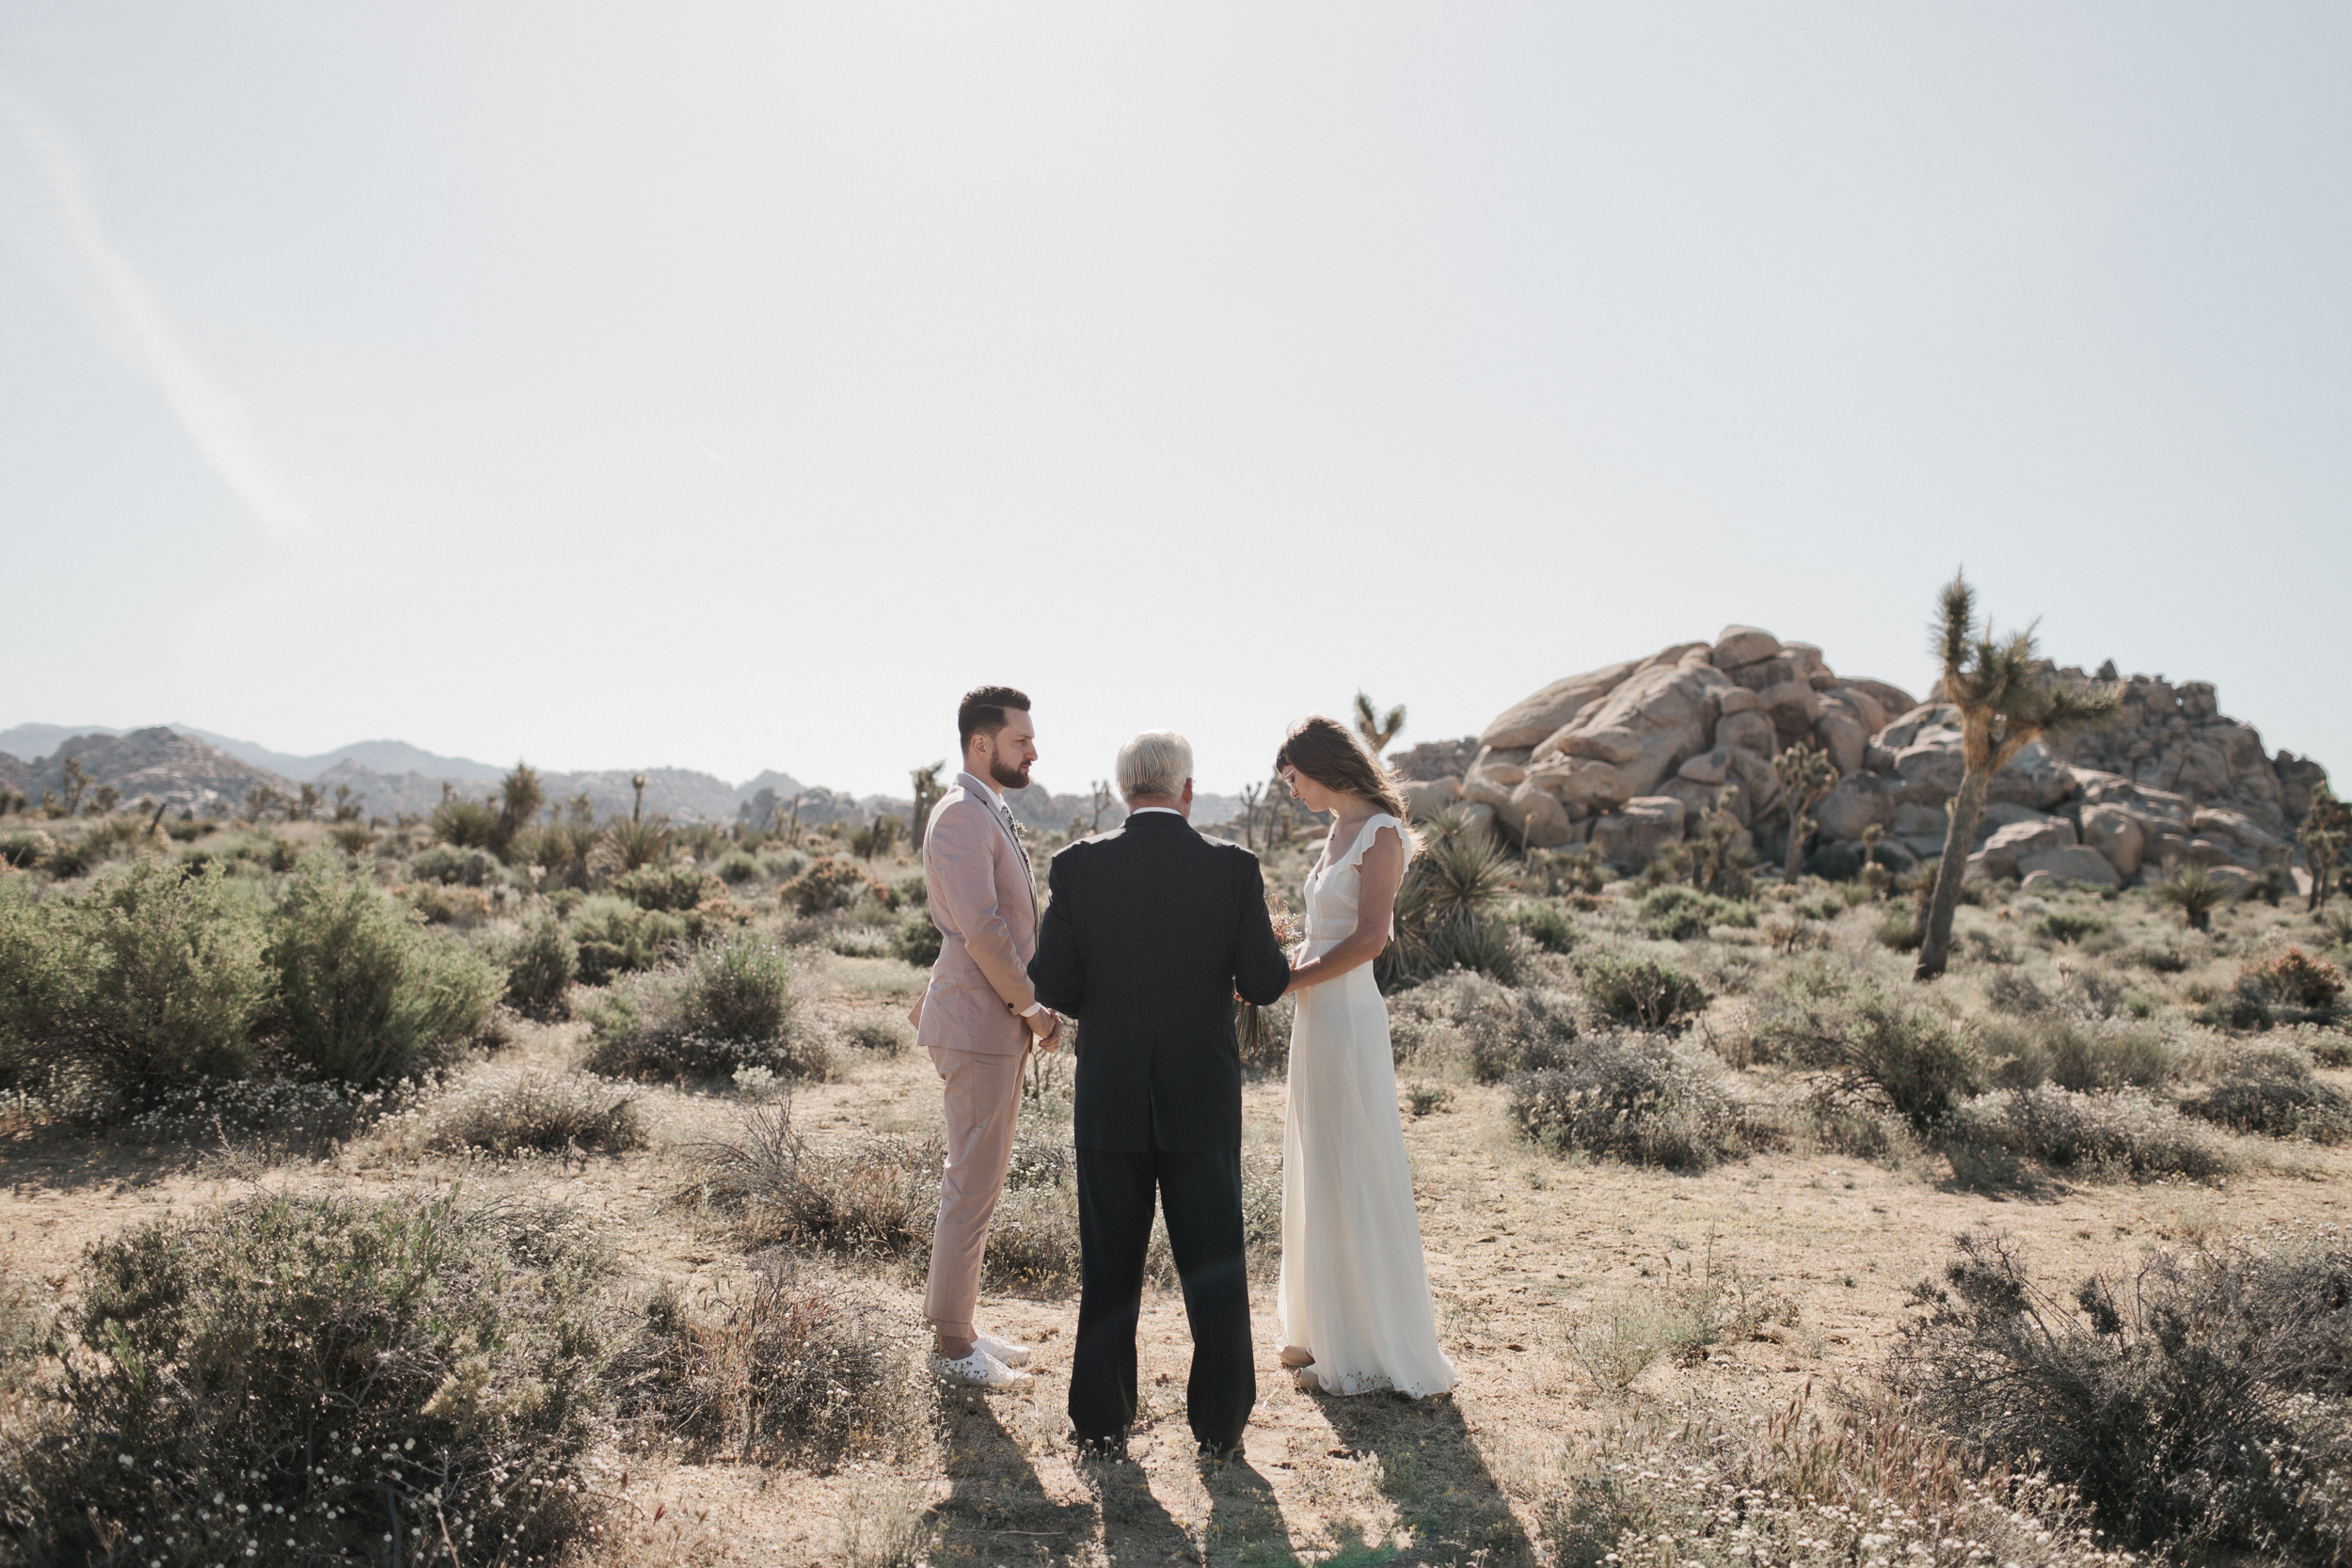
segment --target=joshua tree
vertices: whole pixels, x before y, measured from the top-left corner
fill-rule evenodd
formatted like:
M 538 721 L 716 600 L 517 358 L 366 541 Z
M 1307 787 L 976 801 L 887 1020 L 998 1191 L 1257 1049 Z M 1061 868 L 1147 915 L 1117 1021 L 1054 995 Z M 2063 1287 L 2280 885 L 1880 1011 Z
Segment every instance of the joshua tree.
M 309 820 L 315 815 L 321 800 L 320 791 L 314 784 L 305 783 L 299 786 L 297 798 L 289 813 L 291 819 Z
M 632 775 L 631 781 L 634 796 L 631 819 L 632 824 L 638 824 L 642 819 L 643 798 L 648 778 L 644 772 L 638 772 Z
M 1407 710 L 1401 705 L 1391 707 L 1384 717 L 1377 716 L 1375 707 L 1369 696 L 1359 690 L 1354 703 L 1357 729 L 1375 757 L 1378 757 L 1404 726 Z
M 1718 791 L 1713 809 L 1701 820 L 1699 832 L 1691 842 L 1691 884 L 1700 891 L 1732 896 L 1743 895 L 1748 879 L 1747 867 L 1753 864 L 1753 857 L 1734 847 L 1741 829 L 1733 810 L 1739 799 L 1739 788 L 1728 785 Z M 1548 879 L 1556 892 L 1556 871 L 1547 864 Z
M 361 806 L 348 784 L 339 783 L 335 787 L 331 819 L 339 823 L 357 822 L 362 814 Z
M 1802 742 L 1780 752 L 1772 762 L 1780 783 L 1790 818 L 1784 873 L 1787 881 L 1794 883 L 1806 840 L 1819 826 L 1805 814 L 1838 783 L 1839 773 L 1825 751 Z
M 120 801 L 120 793 L 118 787 L 111 784 L 101 784 L 93 793 L 91 810 L 93 815 L 107 816 L 113 813 Z
M 1115 799 L 1114 785 L 1108 781 L 1096 780 L 1090 785 L 1090 804 L 1089 833 L 1100 832 L 1102 816 Z
M 88 777 L 76 757 L 67 757 L 63 763 L 64 815 L 70 817 L 78 815 L 81 798 L 88 784 Z
M 910 770 L 914 799 L 910 819 L 910 852 L 920 856 L 925 839 L 929 815 L 945 792 L 939 781 L 945 766 L 943 761 Z
M 2307 911 L 2316 914 L 2323 911 L 2328 895 L 2330 875 L 2348 838 L 2352 838 L 2352 809 L 2337 799 L 2328 784 L 2322 783 L 2313 787 L 2311 805 L 2297 836 L 2312 879 Z
M 1973 589 L 1958 572 L 1941 593 L 1931 645 L 1942 665 L 1942 700 L 1960 709 L 1964 771 L 1961 788 L 1950 803 L 1947 834 L 1922 932 L 1915 980 L 1930 980 L 1943 974 L 1948 955 L 1951 927 L 1964 873 L 1991 779 L 2026 744 L 2045 735 L 2058 736 L 2109 721 L 2120 708 L 2120 693 L 2112 685 L 2080 689 L 2052 681 L 2040 670 L 2032 626 L 1996 638 L 1989 621 L 1979 626 Z

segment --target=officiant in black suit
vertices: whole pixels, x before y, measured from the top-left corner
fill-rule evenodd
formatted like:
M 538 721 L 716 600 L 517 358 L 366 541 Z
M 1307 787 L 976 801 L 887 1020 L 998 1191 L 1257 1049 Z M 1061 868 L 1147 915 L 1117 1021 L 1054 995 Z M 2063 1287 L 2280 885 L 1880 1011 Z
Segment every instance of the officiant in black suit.
M 1136 736 L 1118 754 L 1118 783 L 1131 812 L 1121 829 L 1068 846 L 1052 860 L 1049 902 L 1029 974 L 1040 1001 L 1077 1022 L 1074 1138 L 1082 1242 L 1081 1299 L 1068 1409 L 1076 1437 L 1091 1451 L 1121 1454 L 1137 1408 L 1136 1338 L 1155 1196 L 1165 1217 L 1195 1348 L 1187 1389 L 1190 1425 L 1203 1455 L 1223 1458 L 1238 1451 L 1256 1392 L 1247 1283 L 1241 1182 L 1241 1072 L 1232 998 L 1271 1005 L 1286 991 L 1291 969 L 1271 927 L 1258 860 L 1245 848 L 1205 838 L 1190 827 L 1192 752 L 1181 736 L 1164 732 Z

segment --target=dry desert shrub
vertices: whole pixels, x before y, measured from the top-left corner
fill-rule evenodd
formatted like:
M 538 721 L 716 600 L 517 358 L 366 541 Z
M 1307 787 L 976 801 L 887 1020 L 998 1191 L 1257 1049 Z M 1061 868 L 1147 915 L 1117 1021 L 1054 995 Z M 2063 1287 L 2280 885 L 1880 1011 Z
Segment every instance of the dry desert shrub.
M 1741 1108 L 1725 1090 L 1712 1060 L 1661 1037 L 1602 1033 L 1560 1042 L 1557 1066 L 1517 1074 L 1510 1081 L 1510 1112 L 1524 1135 L 1554 1154 L 1574 1150 L 1635 1164 L 1700 1170 L 1747 1151 L 1751 1142 Z
M 2165 1102 L 2137 1088 L 2085 1094 L 2044 1084 L 2037 1088 L 1996 1091 L 1957 1106 L 1945 1128 L 1954 1142 L 1995 1148 L 2089 1175 L 2142 1179 L 2176 1175 L 2202 1180 L 2236 1170 L 2238 1157 L 2202 1127 Z
M 1708 997 L 1701 984 L 1674 964 L 1658 958 L 1600 952 L 1579 965 L 1583 992 L 1600 1013 L 1626 1027 L 1658 1031 L 1677 1031 L 1706 1007 Z
M 1793 1326 L 1798 1321 L 1796 1305 L 1786 1296 L 1756 1291 L 1735 1271 L 1717 1271 L 1710 1263 L 1703 1277 L 1620 1294 L 1603 1305 L 1567 1340 L 1567 1355 L 1603 1391 L 1617 1392 L 1628 1388 L 1646 1369 L 1661 1360 L 1683 1364 L 1702 1359 L 1709 1347 L 1729 1340 L 1745 1339 L 1765 1323 L 1776 1321 Z
M 916 1371 L 917 1346 L 904 1311 L 862 1285 L 781 1263 L 763 1270 L 737 1293 L 699 1306 L 666 1285 L 645 1303 L 641 1327 L 613 1356 L 606 1376 L 626 1428 L 641 1447 L 675 1443 L 680 1458 L 790 1465 L 826 1473 L 854 1460 L 907 1460 L 926 1449 L 937 1399 Z
M 2289 1235 L 2154 1256 L 2129 1280 L 2092 1275 L 2064 1295 L 2034 1281 L 2021 1254 L 2006 1237 L 1964 1235 L 1940 1286 L 1922 1284 L 1914 1294 L 1926 1315 L 1911 1323 L 1887 1372 L 1927 1422 L 2001 1464 L 2045 1465 L 2095 1509 L 2101 1524 L 2122 1543 L 2191 1559 L 2217 1547 L 2275 1560 L 2339 1564 L 2352 1560 L 2352 1252 L 2335 1233 Z
M 613 1154 L 645 1146 L 646 1138 L 634 1098 L 586 1073 L 529 1071 L 484 1076 L 423 1106 L 417 1115 L 421 1148 L 443 1152 L 478 1152 L 500 1160 L 535 1153 L 584 1157 L 589 1149 Z
M 376 1202 L 266 1194 L 193 1220 L 138 1225 L 90 1250 L 85 1293 L 64 1314 L 63 1357 L 45 1387 L 42 1418 L 0 1449 L 0 1517 L 18 1561 L 38 1565 L 131 1560 L 184 1568 L 225 1561 L 423 1560 L 439 1555 L 462 1566 L 547 1558 L 584 1536 L 602 1506 L 580 1482 L 580 1462 L 603 1433 L 601 1309 L 594 1291 L 610 1259 L 591 1231 L 566 1211 L 461 1205 L 456 1198 L 404 1195 Z
M 919 1141 L 894 1134 L 869 1133 L 834 1148 L 817 1148 L 793 1125 L 789 1100 L 746 1108 L 732 1138 L 706 1142 L 695 1149 L 707 1202 L 728 1220 L 739 1244 L 749 1251 L 784 1246 L 874 1260 L 902 1259 L 928 1246 L 935 1216 L 941 1150 L 936 1138 Z
M 2124 1087 L 2153 1088 L 2181 1075 L 2184 1063 L 2180 1045 L 2166 1030 L 2154 1025 L 2047 1009 L 2022 1016 L 1979 1019 L 1976 1032 L 1978 1046 L 1988 1060 L 1993 1080 L 2010 1087 L 2032 1087 L 2047 1082 L 2075 1091 L 2110 1090 Z
M 1544 1488 L 1534 1499 L 1537 1535 L 1551 1561 L 1565 1565 L 1708 1565 L 1713 1568 L 1825 1568 L 1854 1564 L 1960 1562 L 2002 1564 L 2006 1568 L 2086 1568 L 2136 1561 L 2131 1554 L 2106 1549 L 2093 1533 L 2088 1511 L 2069 1490 L 2035 1471 L 1978 1465 L 1957 1443 L 1905 1423 L 1898 1411 L 1865 1409 L 1824 1418 L 1803 1393 L 1747 1428 L 1692 1419 L 1673 1426 L 1656 1418 L 1619 1428 L 1561 1483 Z

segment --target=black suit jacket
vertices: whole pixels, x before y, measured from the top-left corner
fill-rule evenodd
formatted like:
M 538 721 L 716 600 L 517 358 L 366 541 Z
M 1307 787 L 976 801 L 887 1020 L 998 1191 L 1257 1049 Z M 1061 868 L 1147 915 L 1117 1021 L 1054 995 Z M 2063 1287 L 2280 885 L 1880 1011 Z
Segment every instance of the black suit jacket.
M 1241 1074 L 1232 1007 L 1234 991 L 1262 1006 L 1279 999 L 1287 986 L 1290 966 L 1272 931 L 1258 859 L 1241 847 L 1206 839 L 1177 815 L 1154 811 L 1131 817 L 1121 829 L 1068 846 L 1055 856 L 1049 873 L 1049 903 L 1028 972 L 1040 1001 L 1078 1021 L 1073 1143 L 1079 1148 L 1119 1152 L 1221 1150 L 1241 1147 Z

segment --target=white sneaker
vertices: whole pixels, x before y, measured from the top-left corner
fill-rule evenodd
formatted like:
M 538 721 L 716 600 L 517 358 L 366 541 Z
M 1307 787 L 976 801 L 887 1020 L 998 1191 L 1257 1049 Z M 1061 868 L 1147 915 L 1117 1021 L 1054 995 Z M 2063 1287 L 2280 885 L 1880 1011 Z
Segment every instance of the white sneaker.
M 963 1358 L 951 1360 L 934 1350 L 930 1356 L 930 1370 L 939 1376 L 970 1385 L 1000 1389 L 1010 1387 L 1030 1380 L 1030 1374 L 1009 1368 L 986 1351 L 976 1346 L 975 1350 Z
M 1031 1358 L 1031 1351 L 1025 1346 L 1002 1340 L 988 1331 L 977 1331 L 977 1349 L 987 1354 L 1008 1368 L 1018 1369 L 1026 1366 Z

